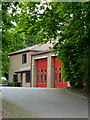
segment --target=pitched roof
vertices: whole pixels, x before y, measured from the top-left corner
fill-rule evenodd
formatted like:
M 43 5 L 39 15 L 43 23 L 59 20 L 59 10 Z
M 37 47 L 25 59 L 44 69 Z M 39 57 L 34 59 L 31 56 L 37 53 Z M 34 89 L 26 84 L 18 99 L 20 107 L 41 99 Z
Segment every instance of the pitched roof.
M 8 54 L 9 56 L 22 53 L 32 51 L 32 49 L 35 49 L 33 48 L 37 47 L 37 45 L 33 45 L 35 46 L 28 47 L 14 52 Z M 33 50 L 33 51 L 34 51 L 35 50 Z
M 36 50 L 41 51 L 47 50 L 49 50 L 51 49 L 49 48 L 54 46 L 50 43 L 46 43 L 48 44 L 38 45 L 36 45 L 38 46 L 32 49 Z
M 28 52 L 32 51 L 30 52 L 35 52 L 35 53 L 39 52 L 43 52 L 48 50 L 49 51 L 50 50 L 51 52 L 50 47 L 54 46 L 50 43 L 46 43 L 48 44 L 39 45 L 35 45 L 30 47 L 28 47 L 24 49 L 19 50 L 11 53 L 9 53 L 9 57 L 10 56 L 22 53 Z
M 37 55 L 38 55 L 51 52 L 53 50 L 44 50 L 44 51 L 31 53 L 32 56 Z

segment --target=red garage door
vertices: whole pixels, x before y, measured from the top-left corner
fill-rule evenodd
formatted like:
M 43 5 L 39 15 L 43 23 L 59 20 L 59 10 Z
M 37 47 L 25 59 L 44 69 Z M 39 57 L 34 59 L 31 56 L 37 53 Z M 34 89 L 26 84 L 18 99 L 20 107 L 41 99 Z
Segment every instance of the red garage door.
M 66 88 L 67 87 L 67 83 L 65 82 L 63 82 L 62 76 L 61 72 L 63 72 L 61 70 L 62 64 L 59 60 L 55 59 L 58 57 L 54 57 L 54 77 L 55 75 L 54 80 L 54 88 Z
M 36 66 L 37 74 L 36 72 L 37 76 L 36 80 L 37 78 L 36 83 L 36 87 L 47 87 L 47 58 L 42 59 L 36 60 Z

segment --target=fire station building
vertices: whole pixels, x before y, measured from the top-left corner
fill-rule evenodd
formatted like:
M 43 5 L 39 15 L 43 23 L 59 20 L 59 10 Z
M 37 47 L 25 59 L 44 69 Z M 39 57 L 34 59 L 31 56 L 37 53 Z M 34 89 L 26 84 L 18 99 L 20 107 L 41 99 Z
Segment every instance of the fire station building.
M 38 87 L 59 88 L 66 88 L 68 85 L 68 83 L 63 81 L 65 80 L 63 79 L 62 78 L 62 64 L 58 59 L 57 61 L 57 56 L 54 54 L 52 52 L 50 48 L 51 46 L 52 48 L 52 44 L 48 43 L 40 46 L 38 45 L 33 46 L 20 50 L 17 51 L 12 53 L 9 53 L 10 62 L 9 75 L 9 82 L 20 82 L 21 86 L 24 87 Z

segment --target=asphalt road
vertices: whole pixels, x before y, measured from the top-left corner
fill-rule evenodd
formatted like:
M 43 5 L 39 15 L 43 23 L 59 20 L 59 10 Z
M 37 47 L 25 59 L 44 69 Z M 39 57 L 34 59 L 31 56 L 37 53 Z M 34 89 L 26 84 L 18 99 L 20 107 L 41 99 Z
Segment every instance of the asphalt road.
M 31 117 L 36 118 L 88 118 L 88 100 L 76 95 L 70 94 L 63 89 L 45 88 L 13 88 L 9 88 L 5 87 L 7 88 L 1 88 L 0 89 L 2 89 L 2 97 L 3 99 L 8 101 L 19 106 L 20 107 L 29 111 L 32 111 L 30 112 L 34 115 Z M 3 101 L 2 102 L 3 104 Z

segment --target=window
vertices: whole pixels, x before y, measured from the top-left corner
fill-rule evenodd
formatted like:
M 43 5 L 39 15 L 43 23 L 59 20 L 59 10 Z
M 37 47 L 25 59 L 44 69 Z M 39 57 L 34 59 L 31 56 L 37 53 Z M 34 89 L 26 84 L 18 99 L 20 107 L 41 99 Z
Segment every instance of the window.
M 42 73 L 40 76 L 40 83 L 42 83 L 43 77 Z
M 30 71 L 28 72 L 26 72 L 26 83 L 30 82 Z
M 13 82 L 18 82 L 18 78 L 17 75 L 13 75 Z
M 43 69 L 41 69 L 41 72 L 43 72 Z
M 61 71 L 61 67 L 58 67 L 57 70 Z
M 44 72 L 47 72 L 46 68 L 45 67 Z
M 61 67 L 59 67 L 60 72 L 61 71 Z
M 45 75 L 44 73 L 44 83 L 46 83 L 47 77 L 46 73 Z
M 26 54 L 23 54 L 22 57 L 22 64 L 26 63 L 27 59 L 27 58 Z
M 58 78 L 59 76 L 59 82 L 61 82 L 61 74 L 60 72 Z

